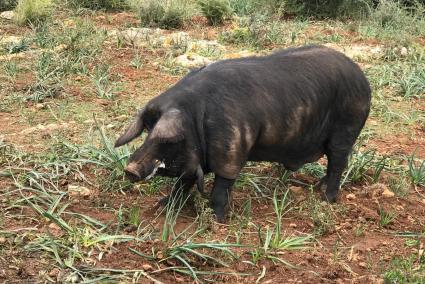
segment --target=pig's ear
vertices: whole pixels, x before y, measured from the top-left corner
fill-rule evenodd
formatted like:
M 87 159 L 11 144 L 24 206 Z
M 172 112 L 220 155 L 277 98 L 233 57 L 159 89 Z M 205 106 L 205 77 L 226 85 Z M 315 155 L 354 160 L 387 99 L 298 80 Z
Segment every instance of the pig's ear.
M 149 139 L 155 139 L 161 142 L 178 142 L 184 139 L 183 116 L 180 110 L 176 109 L 171 109 L 163 114 L 158 121 L 153 129 Z
M 143 109 L 138 112 L 138 113 L 135 120 L 129 127 L 124 134 L 123 134 L 119 137 L 115 143 L 115 147 L 118 147 L 128 143 L 137 137 L 143 132 L 144 126 L 143 119 L 144 113 L 144 109 Z

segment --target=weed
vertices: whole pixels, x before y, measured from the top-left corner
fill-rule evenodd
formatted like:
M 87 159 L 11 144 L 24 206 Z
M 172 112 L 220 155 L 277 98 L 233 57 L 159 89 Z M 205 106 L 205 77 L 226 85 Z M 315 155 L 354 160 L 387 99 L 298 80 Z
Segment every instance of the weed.
M 289 206 L 287 198 L 289 190 L 286 191 L 281 197 L 282 198 L 278 198 L 277 193 L 277 189 L 275 189 L 273 196 L 273 206 L 274 212 L 276 216 L 276 220 L 274 232 L 274 236 L 271 242 L 271 247 L 274 248 L 280 248 L 285 246 L 285 239 L 282 239 L 282 217 L 290 210 L 286 208 Z
M 128 211 L 127 219 L 127 223 L 132 225 L 136 227 L 138 227 L 141 222 L 141 216 L 140 218 L 141 208 L 138 206 L 132 206 Z
M 335 227 L 335 216 L 338 212 L 342 211 L 342 208 L 336 208 L 336 210 L 333 209 L 332 206 L 318 199 L 312 194 L 310 194 L 306 201 L 302 204 L 301 209 L 307 209 L 309 216 L 312 220 L 314 227 L 314 234 L 318 236 L 324 235 L 328 233 L 333 232 Z
M 188 72 L 188 68 L 181 66 L 178 64 L 176 62 L 175 58 L 172 53 L 167 53 L 162 61 L 162 63 L 160 66 L 161 71 L 165 72 L 172 75 L 180 75 L 184 74 Z
M 342 180 L 341 185 L 345 184 L 347 181 L 354 182 L 358 182 L 364 180 L 368 180 L 374 183 L 378 181 L 381 174 L 387 163 L 387 157 L 383 156 L 383 157 L 378 156 L 375 150 L 367 150 L 364 152 L 356 149 L 351 153 L 348 166 Z
M 241 16 L 251 15 L 258 11 L 259 5 L 258 1 L 254 0 L 230 0 L 229 3 L 232 10 L 237 14 Z
M 413 254 L 408 257 L 394 257 L 389 265 L 383 275 L 384 283 L 423 283 L 424 279 L 425 271 L 424 259 L 417 261 L 418 255 Z
M 281 8 L 290 13 L 298 15 L 319 18 L 359 18 L 365 16 L 369 10 L 369 7 L 372 6 L 373 1 L 367 0 L 364 1 L 360 0 L 329 0 L 321 1 L 320 3 L 314 0 L 290 0 L 286 1 L 282 1 L 284 6 Z
M 185 1 L 152 0 L 148 0 L 141 3 L 139 9 L 139 14 L 142 26 L 150 26 L 168 29 L 178 28 L 182 26 L 186 16 L 186 12 L 187 4 Z
M 135 53 L 132 60 L 131 59 L 130 66 L 131 66 L 137 69 L 141 69 L 143 66 L 143 60 L 141 56 L 138 52 L 135 52 Z
M 407 179 L 404 175 L 399 175 L 401 176 L 394 177 L 390 177 L 388 180 L 388 185 L 391 191 L 395 193 L 396 196 L 401 197 L 406 197 L 410 190 L 410 185 Z
M 253 47 L 258 49 L 263 48 L 272 47 L 276 45 L 293 44 L 297 34 L 301 33 L 305 26 L 305 22 L 297 21 L 290 23 L 282 23 L 282 21 L 271 19 L 263 15 L 256 15 L 250 18 L 245 17 L 238 20 L 238 22 L 232 30 L 226 31 L 219 34 L 219 40 L 226 43 Z
M 425 72 L 424 68 L 420 67 L 417 67 L 410 71 L 410 73 L 406 76 L 404 76 L 400 79 L 399 84 L 403 97 L 409 98 L 412 97 L 416 97 L 418 98 L 425 97 Z
M 29 87 L 28 92 L 27 100 L 38 102 L 45 100 L 47 98 L 52 98 L 57 96 L 62 88 L 61 83 L 60 76 L 61 78 L 60 68 L 56 64 L 55 58 L 53 53 L 49 52 L 43 52 L 38 58 L 36 65 L 36 82 Z
M 115 90 L 116 88 L 114 83 L 110 81 L 110 78 L 109 65 L 105 64 L 101 64 L 101 65 L 95 67 L 94 74 L 91 79 L 95 87 L 95 91 L 97 96 L 101 98 L 111 99 L 115 97 Z
M 402 6 L 401 1 L 384 0 L 380 0 L 376 8 L 372 10 L 366 22 L 360 26 L 360 32 L 369 37 L 376 37 L 382 39 L 390 39 L 399 42 L 408 42 L 411 37 L 417 35 L 423 35 L 425 28 L 425 18 L 422 17 L 424 8 L 423 5 L 418 2 L 415 8 L 409 10 Z
M 15 61 L 10 60 L 5 63 L 4 68 L 5 74 L 9 77 L 11 81 L 15 81 L 16 76 L 18 71 L 18 69 L 17 65 Z
M 5 47 L 6 52 L 10 54 L 14 54 L 22 52 L 27 50 L 28 49 L 30 44 L 28 40 L 24 38 L 17 42 L 12 42 Z
M 365 225 L 361 224 L 357 226 L 356 227 L 354 231 L 356 237 L 360 237 L 365 235 Z
M 198 280 L 198 275 L 204 274 L 195 267 L 196 261 L 200 261 L 205 264 L 228 267 L 228 264 L 217 257 L 205 252 L 208 251 L 212 251 L 221 253 L 233 259 L 237 258 L 235 254 L 229 249 L 232 247 L 240 247 L 240 245 L 223 243 L 195 243 L 188 241 L 181 244 L 177 244 L 167 248 L 165 251 L 165 257 L 159 262 L 166 262 L 172 260 L 177 260 L 184 267 L 180 268 L 174 268 L 174 271 L 190 275 L 193 279 Z
M 122 10 L 128 7 L 127 1 L 125 0 L 67 0 L 67 2 L 71 7 L 75 9 L 82 8 L 86 8 L 96 10 L 104 10 L 113 11 Z
M 303 166 L 299 171 L 301 173 L 308 174 L 306 175 L 317 177 L 315 178 L 320 178 L 324 176 L 326 172 L 326 168 L 322 165 L 316 162 L 312 163 L 309 163 Z
M 12 9 L 17 6 L 18 0 L 5 0 L 0 2 L 0 12 L 5 11 L 7 11 Z
M 200 193 L 195 191 L 194 196 L 194 203 L 196 211 L 198 215 L 197 217 L 198 227 L 198 231 L 202 232 L 203 231 L 207 230 L 213 227 L 214 221 L 215 223 L 214 213 L 212 209 L 209 205 L 209 200 L 202 197 Z
M 18 4 L 15 9 L 15 20 L 18 24 L 22 25 L 27 24 L 39 25 L 46 21 L 51 14 L 53 6 L 52 0 L 19 0 Z
M 380 216 L 379 225 L 384 228 L 391 224 L 392 224 L 396 217 L 396 213 L 394 212 L 387 212 L 381 209 L 380 212 Z
M 226 16 L 230 15 L 230 9 L 229 2 L 226 0 L 198 0 L 198 4 L 200 7 L 203 14 L 207 19 L 210 25 L 217 25 L 222 24 Z
M 409 174 L 412 182 L 415 185 L 421 186 L 425 185 L 425 160 L 420 161 L 415 158 L 415 153 L 413 153 L 408 159 Z

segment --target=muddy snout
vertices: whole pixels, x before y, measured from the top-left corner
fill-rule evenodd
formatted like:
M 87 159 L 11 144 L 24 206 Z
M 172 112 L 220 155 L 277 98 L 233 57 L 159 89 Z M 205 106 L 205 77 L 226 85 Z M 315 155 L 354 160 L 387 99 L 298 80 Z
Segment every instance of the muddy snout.
M 163 168 L 165 164 L 158 160 L 154 160 L 152 163 L 146 164 L 139 164 L 134 162 L 130 162 L 124 169 L 126 176 L 131 182 L 135 182 L 139 181 L 143 179 L 148 180 L 154 176 L 159 168 Z

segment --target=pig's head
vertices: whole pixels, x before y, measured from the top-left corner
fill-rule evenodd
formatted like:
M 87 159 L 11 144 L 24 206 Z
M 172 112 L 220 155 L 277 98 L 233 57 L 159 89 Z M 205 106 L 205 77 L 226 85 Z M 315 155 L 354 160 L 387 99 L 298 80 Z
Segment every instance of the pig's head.
M 137 116 L 135 121 L 129 127 L 123 135 L 119 137 L 115 144 L 116 147 L 126 144 L 142 134 L 145 128 L 149 133 L 143 145 L 136 150 L 130 157 L 125 170 L 127 177 L 134 182 L 144 179 L 149 179 L 157 173 L 172 176 L 179 176 L 184 170 L 186 161 L 185 148 L 185 139 L 183 123 L 184 118 L 182 112 L 176 108 L 172 108 L 164 112 L 148 110 L 145 108 L 140 111 Z

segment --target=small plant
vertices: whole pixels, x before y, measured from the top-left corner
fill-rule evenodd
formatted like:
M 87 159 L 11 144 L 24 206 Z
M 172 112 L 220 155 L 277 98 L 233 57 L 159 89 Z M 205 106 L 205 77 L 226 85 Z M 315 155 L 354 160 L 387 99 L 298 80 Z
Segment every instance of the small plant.
M 139 13 L 142 25 L 145 26 L 156 27 L 168 29 L 174 29 L 178 28 L 182 26 L 184 21 L 186 12 L 185 10 L 187 5 L 182 1 L 153 0 L 148 0 L 143 2 L 139 8 Z
M 414 69 L 406 76 L 404 76 L 400 79 L 399 84 L 401 91 L 402 95 L 407 98 L 414 97 L 420 98 L 425 97 L 425 72 L 424 68 L 420 67 L 418 67 Z
M 359 182 L 363 180 L 367 180 L 376 183 L 379 179 L 379 178 L 387 163 L 387 157 L 383 156 L 378 156 L 375 150 L 367 150 L 363 152 L 356 148 L 351 154 L 348 166 L 342 180 L 341 185 L 345 184 L 347 182 Z
M 413 184 L 416 185 L 421 186 L 425 185 L 425 160 L 420 161 L 415 158 L 415 153 L 413 153 L 408 159 L 409 174 Z
M 222 24 L 226 16 L 230 14 L 230 8 L 229 4 L 227 0 L 198 0 L 198 3 L 204 16 L 206 17 L 210 25 L 218 25 Z
M 46 21 L 51 14 L 53 6 L 52 0 L 20 0 L 17 5 L 15 9 L 15 20 L 18 24 L 23 25 L 28 24 L 39 25 Z
M 404 175 L 400 175 L 400 176 L 388 178 L 388 185 L 391 191 L 395 193 L 396 196 L 401 197 L 405 197 L 408 193 L 410 189 L 410 185 L 407 179 Z
M 21 52 L 25 51 L 29 48 L 29 44 L 28 40 L 24 38 L 18 42 L 13 42 L 6 46 L 5 48 L 7 53 L 12 54 L 20 53 Z
M 5 74 L 9 77 L 11 81 L 14 81 L 16 77 L 17 71 L 18 73 L 18 68 L 16 62 L 10 60 L 5 63 L 4 68 Z
M 141 208 L 138 206 L 133 206 L 135 207 L 131 207 L 128 211 L 127 219 L 127 223 L 136 227 L 141 223 L 140 212 L 141 212 Z
M 19 0 L 2 0 L 4 1 L 0 1 L 0 12 L 5 11 L 11 10 L 12 9 L 17 5 L 18 1 Z
M 425 19 L 423 18 L 424 6 L 418 1 L 416 1 L 417 5 L 414 5 L 414 8 L 407 8 L 402 5 L 403 1 L 380 0 L 376 8 L 370 10 L 370 13 L 367 20 L 360 27 L 360 32 L 364 34 L 368 37 L 374 37 L 382 39 L 390 39 L 397 42 L 408 42 L 411 37 L 417 35 L 422 35 L 425 27 Z
M 67 2 L 71 7 L 76 9 L 81 8 L 85 8 L 95 10 L 114 10 L 112 11 L 121 10 L 127 8 L 127 1 L 125 0 L 68 0 Z
M 335 225 L 335 216 L 336 212 L 334 212 L 332 206 L 328 204 L 323 203 L 312 194 L 311 194 L 305 202 L 303 203 L 302 208 L 306 208 L 310 217 L 312 220 L 314 227 L 314 234 L 319 236 L 324 235 L 330 232 L 334 231 Z
M 396 213 L 394 212 L 387 212 L 381 209 L 380 212 L 380 216 L 379 225 L 384 228 L 391 224 L 392 224 L 396 217 Z
M 276 188 L 273 195 L 273 207 L 276 217 L 275 227 L 274 232 L 274 236 L 271 242 L 271 247 L 274 248 L 280 248 L 285 246 L 286 239 L 282 239 L 282 220 L 283 216 L 291 209 L 287 209 L 288 205 L 289 205 L 287 197 L 288 195 L 289 190 L 288 190 L 279 198 L 277 195 L 277 188 Z
M 423 283 L 424 279 L 425 272 L 425 268 L 424 259 L 418 259 L 418 255 L 414 254 L 407 257 L 394 257 L 389 265 L 383 275 L 384 283 Z
M 130 67 L 131 66 L 137 69 L 141 69 L 143 65 L 143 60 L 139 53 L 137 52 L 135 52 L 134 56 L 130 63 Z
M 107 64 L 103 64 L 95 67 L 94 74 L 92 77 L 92 81 L 95 87 L 96 95 L 100 98 L 104 98 L 111 99 L 116 96 L 115 95 L 115 85 L 110 80 L 109 66 Z
M 62 88 L 60 77 L 61 76 L 60 67 L 56 65 L 55 57 L 53 53 L 49 52 L 44 52 L 40 54 L 40 55 L 36 63 L 36 82 L 29 87 L 28 92 L 29 94 L 26 99 L 32 101 L 39 102 L 44 100 L 47 98 L 52 98 L 58 96 Z

